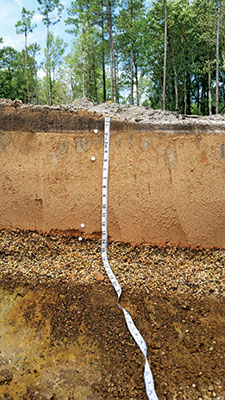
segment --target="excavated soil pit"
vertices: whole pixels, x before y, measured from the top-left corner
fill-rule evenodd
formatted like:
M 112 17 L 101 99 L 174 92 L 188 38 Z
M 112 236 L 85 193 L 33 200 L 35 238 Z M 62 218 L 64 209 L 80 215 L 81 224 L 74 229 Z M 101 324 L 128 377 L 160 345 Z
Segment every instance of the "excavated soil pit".
M 104 271 L 101 259 L 100 242 L 101 230 L 102 167 L 104 143 L 104 117 L 111 116 L 111 135 L 109 181 L 108 231 L 110 241 L 108 251 L 111 266 L 123 288 L 122 303 L 133 317 L 135 323 L 147 342 L 149 359 L 159 400 L 221 400 L 225 398 L 224 381 L 225 372 L 224 363 L 225 323 L 224 298 L 225 222 L 225 116 L 217 116 L 196 118 L 147 108 L 113 104 L 95 105 L 87 101 L 78 101 L 71 105 L 62 105 L 57 107 L 22 105 L 20 101 L 0 100 L 0 322 L 0 400 L 146 400 L 143 378 L 143 357 L 127 330 L 123 316 L 117 304 L 116 295 Z M 83 236 L 81 243 L 75 236 Z
M 93 105 L 89 102 L 80 102 L 71 105 L 54 107 L 23 105 L 17 101 L 0 101 L 0 185 L 1 189 L 0 204 L 0 229 L 9 229 L 32 230 L 44 233 L 55 232 L 64 232 L 89 239 L 101 237 L 101 228 L 102 164 L 104 148 L 104 116 L 111 116 L 110 133 L 109 197 L 108 222 L 108 233 L 111 240 L 124 243 L 162 245 L 170 244 L 184 247 L 225 248 L 225 116 L 204 117 L 186 116 L 139 107 L 114 104 Z M 81 230 L 81 223 L 85 223 L 85 229 Z
M 143 381 L 143 357 L 128 332 L 121 312 L 117 305 L 116 296 L 103 269 L 99 242 L 90 240 L 79 242 L 76 238 L 54 235 L 45 236 L 34 232 L 12 232 L 4 230 L 0 234 L 0 314 L 0 399 L 15 400 L 57 400 L 146 399 Z M 225 258 L 225 250 L 198 250 L 151 247 L 147 246 L 137 247 L 110 242 L 108 251 L 111 265 L 123 287 L 122 303 L 131 313 L 148 346 L 149 361 L 153 372 L 157 394 L 160 400 L 224 399 L 224 342 L 225 338 L 224 283 L 223 269 Z

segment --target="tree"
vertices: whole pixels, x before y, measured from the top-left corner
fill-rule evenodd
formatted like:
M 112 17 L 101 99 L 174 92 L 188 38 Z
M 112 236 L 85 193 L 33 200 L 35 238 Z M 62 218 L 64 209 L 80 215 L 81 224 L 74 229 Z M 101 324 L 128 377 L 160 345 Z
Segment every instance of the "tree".
M 85 32 L 82 32 L 74 43 L 70 53 L 66 58 L 66 64 L 70 72 L 70 79 L 72 92 L 74 98 L 79 97 L 85 97 L 97 102 L 102 101 L 104 95 L 102 82 L 101 71 L 102 64 L 101 63 L 101 43 L 98 42 L 98 35 L 95 29 L 88 28 Z
M 219 112 L 219 46 L 220 28 L 220 18 L 221 4 L 221 0 L 218 0 L 217 15 L 217 29 L 216 48 L 216 114 L 220 113 Z
M 62 65 L 64 52 L 67 46 L 64 42 L 64 40 L 59 38 L 59 36 L 57 36 L 54 40 L 54 36 L 52 32 L 49 32 L 49 49 L 48 62 L 49 74 L 48 72 L 49 80 L 49 90 L 50 102 L 51 106 L 54 102 L 55 94 L 55 85 L 58 71 L 60 66 Z M 47 61 L 46 63 L 45 67 L 47 71 Z M 45 49 L 45 53 L 47 53 L 47 49 Z M 46 59 L 47 60 L 47 56 Z
M 43 17 L 42 20 L 44 24 L 45 24 L 47 28 L 46 49 L 46 92 L 47 104 L 50 105 L 49 81 L 49 57 L 50 35 L 50 26 L 55 24 L 60 21 L 61 15 L 64 7 L 60 1 L 61 0 L 37 0 L 40 6 L 41 7 L 38 7 L 39 12 L 41 13 Z
M 15 99 L 19 99 L 25 102 L 27 98 L 26 86 L 24 54 L 24 50 L 21 52 L 16 51 L 16 50 L 9 46 L 0 49 L 0 97 L 5 98 Z M 32 58 L 28 56 L 28 73 L 29 69 L 33 69 L 34 64 Z M 34 79 L 30 79 L 30 88 L 33 93 L 34 87 Z
M 143 33 L 143 23 L 145 18 L 144 11 L 144 4 L 142 0 L 122 0 L 121 5 L 122 8 L 117 18 L 117 39 L 120 57 L 120 63 L 122 60 L 122 67 L 125 71 L 125 75 L 129 74 L 130 78 L 129 87 L 130 85 L 130 103 L 134 105 L 134 80 L 136 87 L 136 101 L 138 106 L 140 102 L 139 89 L 139 79 L 138 75 L 139 61 L 142 57 L 141 52 Z
M 116 102 L 119 102 L 119 98 L 118 91 L 117 82 L 116 63 L 114 45 L 113 37 L 112 22 L 112 7 L 111 0 L 106 0 L 107 13 L 108 25 L 109 42 L 110 50 L 110 77 L 111 97 L 112 101 L 116 100 Z
M 19 96 L 20 100 L 57 104 L 65 98 L 65 102 L 78 97 L 86 97 L 95 102 L 105 101 L 110 98 L 114 101 L 128 102 L 138 105 L 142 103 L 151 107 L 178 111 L 185 114 L 211 114 L 218 112 L 220 100 L 220 110 L 225 110 L 225 18 L 225 3 L 219 0 L 156 0 L 152 2 L 143 0 L 75 0 L 71 1 L 66 22 L 75 38 L 69 55 L 64 59 L 65 45 L 61 39 L 53 36 L 50 28 L 61 18 L 63 0 L 38 0 L 40 12 L 47 30 L 45 57 L 42 67 L 47 77 L 41 79 L 37 77 L 38 66 L 35 59 L 38 48 L 27 45 L 27 35 L 32 26 L 29 22 L 30 13 L 23 8 L 21 21 L 17 22 L 17 32 L 25 35 L 25 50 L 17 54 L 8 49 L 1 53 L 6 66 L 0 68 L 1 87 L 2 95 L 12 97 Z
M 75 0 L 71 2 L 71 6 L 68 10 L 68 17 L 65 22 L 72 27 L 67 31 L 75 36 L 77 44 L 73 46 L 73 50 L 78 56 L 78 52 L 83 61 L 82 63 L 76 60 L 81 67 L 83 77 L 88 76 L 92 79 L 88 88 L 86 84 L 82 84 L 83 88 L 83 93 L 96 101 L 106 101 L 107 97 L 107 86 L 106 65 L 106 61 L 108 53 L 108 44 L 105 39 L 106 23 L 106 16 L 104 0 L 97 2 L 94 0 Z M 99 74 L 101 74 L 102 81 L 100 86 L 100 78 Z M 99 70 L 100 67 L 101 73 Z
M 166 108 L 166 76 L 167 58 L 167 29 L 168 25 L 167 18 L 167 0 L 164 0 L 164 58 L 163 77 L 163 109 L 165 112 Z
M 38 65 L 36 59 L 36 55 L 40 53 L 41 47 L 35 42 L 28 47 L 28 55 L 32 58 L 34 63 L 34 67 L 32 73 L 32 77 L 33 77 L 35 81 L 34 88 L 34 95 L 35 103 L 38 104 L 38 98 L 39 100 L 38 91 Z
M 17 21 L 16 26 L 15 24 L 17 34 L 24 34 L 25 40 L 25 72 L 26 80 L 27 96 L 27 100 L 29 104 L 30 98 L 29 88 L 28 71 L 28 52 L 27 39 L 28 33 L 31 33 L 37 25 L 31 23 L 34 13 L 34 11 L 27 11 L 23 6 L 22 11 L 22 16 L 21 20 Z
M 197 113 L 207 114 L 206 113 L 211 115 L 215 107 L 213 104 L 215 100 L 214 88 L 215 72 L 215 53 L 216 33 L 215 29 L 216 23 L 216 15 L 214 3 L 214 0 L 195 0 L 192 5 L 194 13 L 194 19 L 196 24 L 194 41 L 195 43 L 195 86 L 197 90 L 196 92 L 195 101 L 196 105 L 194 106 Z
M 168 9 L 168 25 L 167 46 L 168 50 L 167 53 L 167 78 L 169 85 L 167 85 L 167 107 L 177 110 L 186 108 L 186 102 L 183 106 L 184 100 L 184 91 L 187 71 L 190 71 L 190 66 L 193 62 L 193 49 L 191 37 L 192 37 L 192 22 L 194 19 L 190 8 L 189 1 L 185 0 L 180 0 L 168 3 L 167 7 Z
M 3 47 L 0 51 L 0 97 L 2 98 L 6 98 L 13 99 L 17 98 L 18 92 L 18 88 L 15 83 L 15 70 L 17 70 L 17 65 L 16 60 L 17 62 L 18 53 L 16 50 L 9 46 L 5 47 Z M 20 84 L 21 86 L 21 81 Z
M 101 0 L 100 16 L 101 34 L 101 44 L 102 62 L 102 73 L 103 91 L 103 100 L 105 103 L 107 99 L 106 92 L 106 80 L 105 61 L 105 26 L 104 21 L 105 23 L 104 14 L 104 0 Z
M 207 114 L 210 107 L 210 92 L 212 98 L 211 102 L 212 104 L 211 108 L 213 113 L 214 102 L 215 72 L 215 58 L 214 54 L 215 40 L 215 7 L 212 0 L 193 0 L 190 4 L 189 0 L 171 0 L 167 2 L 167 21 L 168 25 L 167 38 L 166 91 L 166 108 L 169 110 L 178 110 L 185 114 L 197 113 L 198 114 Z M 159 0 L 154 2 L 147 14 L 147 22 L 143 37 L 144 46 L 140 48 L 141 57 L 139 62 L 142 72 L 149 77 L 152 83 L 152 90 L 146 92 L 148 97 L 148 104 L 155 108 L 162 107 L 161 101 L 162 97 L 163 87 L 164 47 L 165 31 L 164 0 Z M 223 73 L 221 70 L 221 77 Z

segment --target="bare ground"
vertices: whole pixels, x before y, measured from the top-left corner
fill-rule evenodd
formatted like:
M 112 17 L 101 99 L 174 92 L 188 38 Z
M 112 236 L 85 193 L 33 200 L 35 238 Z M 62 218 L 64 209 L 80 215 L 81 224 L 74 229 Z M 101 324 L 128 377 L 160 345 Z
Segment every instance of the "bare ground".
M 146 399 L 143 381 L 143 357 L 128 332 L 121 312 L 117 305 L 116 296 L 104 272 L 100 255 L 100 243 L 93 241 L 79 241 L 75 238 L 39 235 L 35 233 L 1 231 L 0 261 L 1 278 L 0 283 L 1 318 L 0 329 L 1 342 L 0 375 L 0 399 L 19 400 L 119 399 L 140 400 Z M 123 287 L 122 304 L 130 311 L 148 346 L 150 364 L 153 372 L 157 394 L 160 400 L 224 399 L 224 339 L 225 335 L 224 292 L 224 281 L 223 268 L 225 256 L 224 250 L 187 250 L 168 248 L 162 249 L 155 247 L 135 247 L 110 243 L 109 254 L 112 267 Z

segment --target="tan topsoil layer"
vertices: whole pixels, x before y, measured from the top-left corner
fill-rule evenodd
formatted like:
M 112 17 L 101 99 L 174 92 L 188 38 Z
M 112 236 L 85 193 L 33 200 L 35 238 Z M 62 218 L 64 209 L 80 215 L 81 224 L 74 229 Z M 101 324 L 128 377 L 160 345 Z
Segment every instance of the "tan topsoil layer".
M 31 232 L 17 232 L 1 231 L 0 236 L 0 317 L 0 399 L 15 400 L 82 400 L 86 399 L 95 400 L 107 399 L 146 400 L 143 379 L 143 357 L 128 332 L 121 312 L 117 305 L 116 296 L 102 265 L 100 243 L 96 241 L 79 241 L 75 238 L 54 235 L 46 236 Z M 224 302 L 224 274 L 225 250 L 200 250 L 148 247 L 139 247 L 110 243 L 108 251 L 111 266 L 123 288 L 122 303 L 131 313 L 137 326 L 147 342 L 149 359 L 153 374 L 157 393 L 160 400 L 178 400 L 224 399 L 224 378 L 225 374 L 224 359 L 225 323 Z

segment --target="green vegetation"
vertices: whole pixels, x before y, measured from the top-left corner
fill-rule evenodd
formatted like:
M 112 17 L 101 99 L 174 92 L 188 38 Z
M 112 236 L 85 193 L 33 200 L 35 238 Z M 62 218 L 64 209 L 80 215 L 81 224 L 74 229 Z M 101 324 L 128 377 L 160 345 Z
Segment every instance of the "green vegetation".
M 27 39 L 28 33 L 32 32 L 36 26 L 37 25 L 32 25 L 31 21 L 34 14 L 34 11 L 30 12 L 31 11 L 27 11 L 23 6 L 22 12 L 22 16 L 21 20 L 18 21 L 15 26 L 16 28 L 16 33 L 19 34 L 24 34 L 25 40 L 25 67 L 26 87 L 26 92 L 27 90 L 26 97 L 28 102 L 30 101 L 30 97 L 29 88 L 30 80 L 28 77 L 28 52 Z
M 70 102 L 77 98 L 85 97 L 97 102 L 103 102 L 108 100 L 165 109 L 187 114 L 209 115 L 224 111 L 225 107 L 225 60 L 225 28 L 224 24 L 225 4 L 219 0 L 155 0 L 150 4 L 140 0 L 73 0 L 67 10 L 64 29 L 71 33 L 73 40 L 71 48 L 66 52 L 66 45 L 60 36 L 54 37 L 50 27 L 61 19 L 63 7 L 59 0 L 37 0 L 43 23 L 46 27 L 46 45 L 43 62 L 38 66 L 36 58 L 41 49 L 37 43 L 27 46 L 27 35 L 36 28 L 32 21 L 34 12 L 22 8 L 21 19 L 16 25 L 16 33 L 24 35 L 24 49 L 21 53 L 9 47 L 3 47 L 0 51 L 0 97 L 13 99 L 17 98 L 26 103 L 55 104 Z M 37 76 L 41 69 L 44 73 L 40 74 L 44 79 Z

